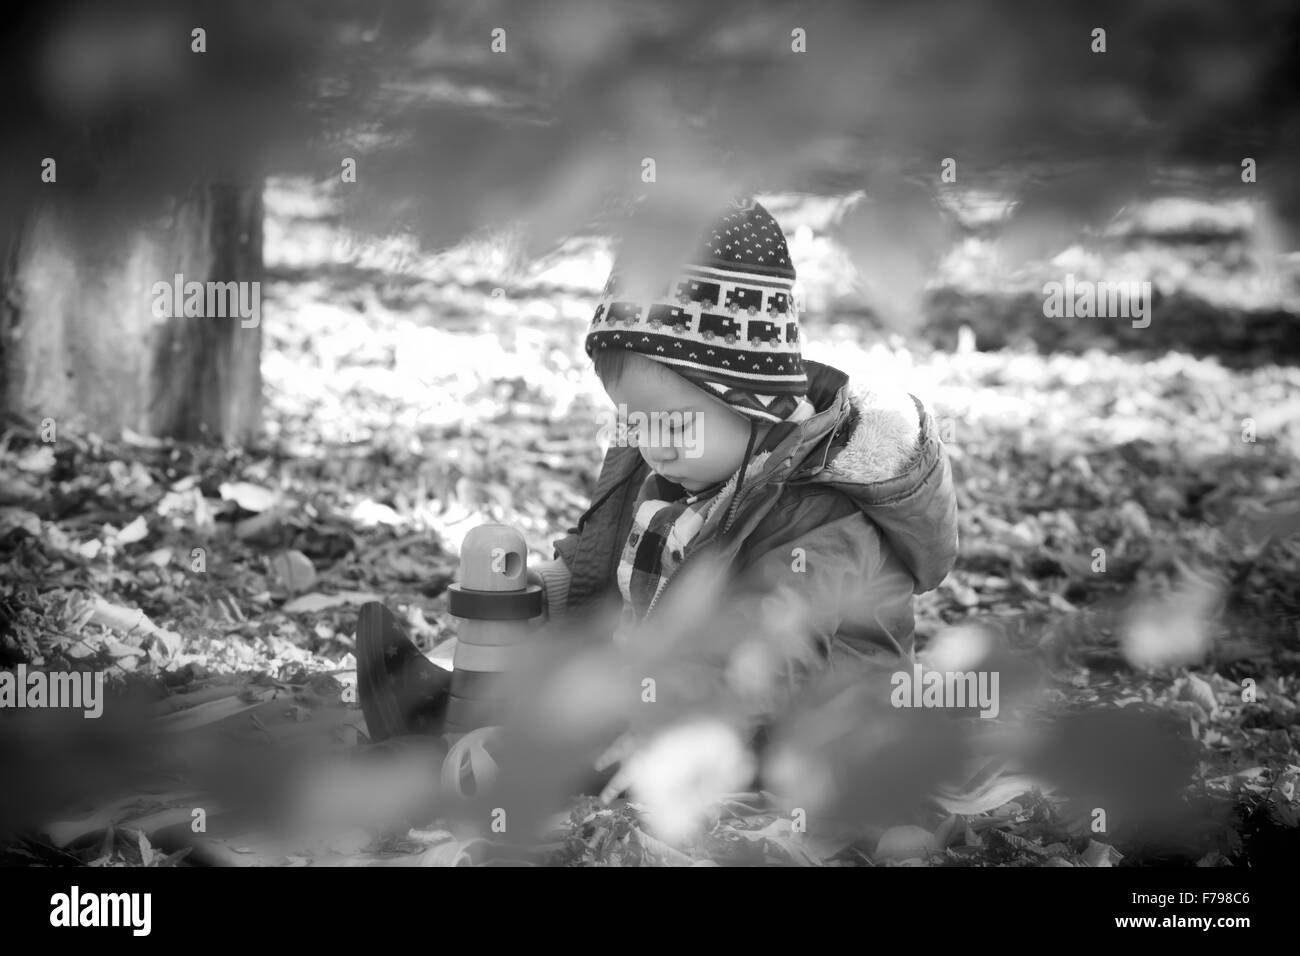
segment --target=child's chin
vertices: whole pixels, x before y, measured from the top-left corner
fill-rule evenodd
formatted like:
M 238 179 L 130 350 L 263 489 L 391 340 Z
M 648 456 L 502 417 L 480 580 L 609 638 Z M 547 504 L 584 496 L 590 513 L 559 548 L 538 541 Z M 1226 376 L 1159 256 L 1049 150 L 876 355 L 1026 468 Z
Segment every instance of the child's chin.
M 703 480 L 698 478 L 684 477 L 677 477 L 662 475 L 665 479 L 674 483 L 692 492 L 701 490 L 713 483 L 707 480 Z

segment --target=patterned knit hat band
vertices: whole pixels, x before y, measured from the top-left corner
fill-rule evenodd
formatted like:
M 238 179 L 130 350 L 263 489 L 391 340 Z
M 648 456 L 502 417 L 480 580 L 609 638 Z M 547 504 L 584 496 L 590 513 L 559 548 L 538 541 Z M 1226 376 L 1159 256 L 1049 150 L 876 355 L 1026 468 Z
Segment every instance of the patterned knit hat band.
M 767 210 L 750 198 L 734 201 L 706 237 L 698 254 L 665 285 L 633 290 L 616 265 L 604 289 L 584 344 L 589 357 L 597 350 L 618 348 L 635 352 L 659 362 L 732 407 L 737 412 L 755 421 L 780 422 L 807 411 L 804 399 L 808 386 L 800 352 L 798 320 L 793 291 L 795 275 L 783 234 Z

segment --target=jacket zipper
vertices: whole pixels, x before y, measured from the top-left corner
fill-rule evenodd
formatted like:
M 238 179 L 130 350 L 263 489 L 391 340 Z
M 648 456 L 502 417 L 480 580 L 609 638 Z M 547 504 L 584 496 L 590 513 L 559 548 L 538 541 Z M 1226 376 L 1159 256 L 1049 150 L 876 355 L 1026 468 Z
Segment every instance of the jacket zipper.
M 646 613 L 642 619 L 642 625 L 648 619 L 662 596 L 667 591 L 671 584 L 671 578 L 653 599 L 647 609 Z M 687 557 L 674 573 L 674 577 L 678 576 L 695 556 L 693 553 L 691 556 Z

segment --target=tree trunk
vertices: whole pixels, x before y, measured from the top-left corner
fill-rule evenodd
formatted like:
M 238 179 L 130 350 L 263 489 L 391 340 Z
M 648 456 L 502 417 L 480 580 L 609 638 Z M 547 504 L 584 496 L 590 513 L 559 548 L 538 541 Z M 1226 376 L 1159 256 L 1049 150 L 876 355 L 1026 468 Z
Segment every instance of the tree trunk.
M 262 272 L 262 201 L 260 186 L 199 185 L 165 218 L 152 221 L 96 220 L 61 202 L 34 205 L 0 270 L 0 409 L 35 422 L 47 420 L 113 435 L 126 428 L 152 436 L 246 443 L 261 429 L 260 327 L 260 284 Z M 173 303 L 185 300 L 185 285 L 196 282 L 206 291 L 212 283 L 238 283 L 222 289 L 242 289 L 245 303 L 259 306 L 249 318 L 232 313 L 206 293 L 199 299 L 201 315 L 174 314 Z M 181 295 L 170 292 L 180 276 Z

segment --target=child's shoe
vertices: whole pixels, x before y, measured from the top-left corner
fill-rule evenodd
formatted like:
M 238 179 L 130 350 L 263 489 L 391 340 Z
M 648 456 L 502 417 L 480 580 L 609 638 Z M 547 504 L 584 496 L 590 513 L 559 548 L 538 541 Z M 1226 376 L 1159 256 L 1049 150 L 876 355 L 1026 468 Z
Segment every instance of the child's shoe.
M 369 602 L 360 608 L 356 636 L 358 696 L 372 743 L 407 734 L 441 734 L 452 682 L 452 673 L 429 661 L 408 637 L 399 619 L 381 603 Z

